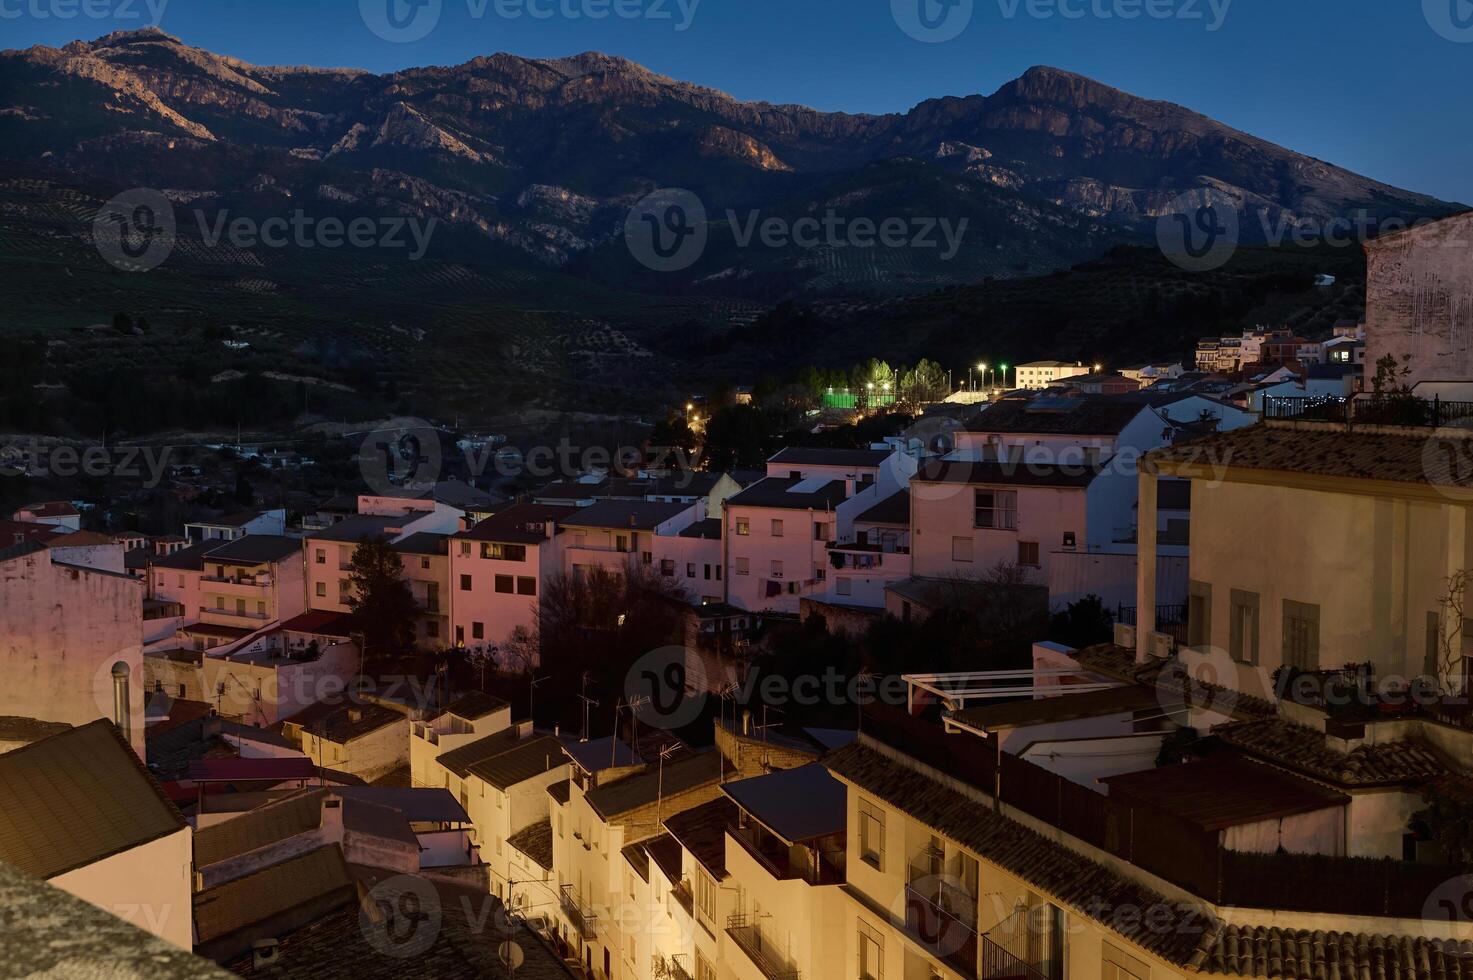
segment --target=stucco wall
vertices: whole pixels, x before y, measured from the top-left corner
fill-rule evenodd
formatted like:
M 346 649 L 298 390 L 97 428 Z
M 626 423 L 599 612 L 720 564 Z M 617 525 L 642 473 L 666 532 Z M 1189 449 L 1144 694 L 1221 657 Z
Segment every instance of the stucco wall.
M 1410 356 L 1411 382 L 1444 380 L 1473 381 L 1473 217 L 1465 214 L 1376 242 L 1367 247 L 1367 384 L 1374 374 L 1376 361 L 1389 355 L 1398 359 Z
M 175 833 L 51 879 L 50 883 L 136 926 L 184 949 L 190 949 L 193 941 L 191 893 L 192 831 L 187 827 Z

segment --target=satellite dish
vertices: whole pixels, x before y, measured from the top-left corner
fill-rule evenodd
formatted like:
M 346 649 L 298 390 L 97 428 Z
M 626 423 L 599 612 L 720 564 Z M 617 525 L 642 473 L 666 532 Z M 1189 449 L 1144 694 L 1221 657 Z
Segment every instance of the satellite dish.
M 509 969 L 514 971 L 522 965 L 525 959 L 525 954 L 521 946 L 514 941 L 508 940 L 498 944 L 498 957 Z

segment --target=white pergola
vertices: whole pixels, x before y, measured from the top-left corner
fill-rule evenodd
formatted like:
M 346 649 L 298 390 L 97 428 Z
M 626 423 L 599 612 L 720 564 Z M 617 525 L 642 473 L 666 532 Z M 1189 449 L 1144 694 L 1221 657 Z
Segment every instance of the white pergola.
M 973 700 L 1031 697 L 1097 692 L 1123 686 L 1120 682 L 1100 680 L 1097 675 L 1079 668 L 1046 668 L 1040 669 L 911 674 L 901 675 L 908 685 L 907 708 L 914 711 L 916 690 L 924 691 L 940 699 L 948 711 L 957 711 Z M 1033 681 L 1029 684 L 1021 684 L 1017 681 Z

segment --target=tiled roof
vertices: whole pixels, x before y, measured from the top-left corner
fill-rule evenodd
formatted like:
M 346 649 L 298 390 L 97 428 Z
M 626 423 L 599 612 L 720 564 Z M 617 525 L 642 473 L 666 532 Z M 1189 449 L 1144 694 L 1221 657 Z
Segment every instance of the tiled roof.
M 678 883 L 682 876 L 682 845 L 671 835 L 667 833 L 646 841 L 641 844 L 652 861 L 672 883 Z M 723 798 L 715 802 L 729 802 Z
M 551 870 L 553 863 L 553 840 L 550 820 L 544 819 L 525 828 L 507 838 L 508 845 L 522 853 L 545 869 Z
M 737 823 L 740 809 L 730 797 L 722 796 L 700 806 L 685 810 L 664 819 L 663 823 L 672 838 L 692 854 L 697 861 L 719 881 L 726 878 L 725 856 L 725 840 L 726 828 Z
M 401 527 L 406 518 L 393 518 L 369 515 L 355 515 L 347 518 L 327 528 L 313 532 L 308 536 L 308 540 L 356 543 L 366 539 L 388 536 L 390 528 Z
M 891 450 L 852 449 L 819 447 L 788 447 L 769 458 L 769 463 L 784 465 L 815 465 L 872 468 L 880 466 L 892 454 Z
M 547 540 L 545 525 L 551 522 L 557 523 L 578 510 L 575 505 L 527 503 L 514 505 L 480 522 L 469 530 L 454 536 L 458 538 L 494 542 L 535 544 Z
M 727 506 L 747 506 L 805 510 L 832 510 L 847 499 L 845 482 L 841 480 L 830 481 L 809 492 L 791 490 L 800 483 L 811 482 L 792 478 L 769 477 L 758 482 L 728 499 Z
M 440 754 L 436 759 L 440 764 L 460 778 L 464 778 L 469 772 L 471 766 L 517 747 L 520 742 L 516 729 L 509 728 Z
M 1419 740 L 1407 739 L 1372 745 L 1360 745 L 1345 753 L 1330 746 L 1325 733 L 1278 718 L 1225 724 L 1213 729 L 1213 733 L 1225 743 L 1257 757 L 1344 786 L 1369 786 L 1420 782 L 1440 776 L 1449 768 L 1429 744 Z
M 1160 463 L 1208 462 L 1232 470 L 1238 469 L 1295 473 L 1315 476 L 1365 479 L 1465 488 L 1467 478 L 1461 474 L 1456 462 L 1473 454 L 1473 437 L 1428 434 L 1427 430 L 1410 430 L 1405 433 L 1350 431 L 1331 425 L 1270 421 L 1155 451 L 1150 458 Z
M 28 744 L 68 730 L 73 726 L 63 722 L 51 722 L 23 716 L 0 716 L 0 742 L 18 742 Z
M 562 750 L 561 743 L 550 736 L 538 736 L 524 740 L 513 748 L 469 765 L 469 772 L 502 790 L 567 764 L 567 758 Z
M 694 522 L 679 532 L 678 536 L 686 538 L 696 538 L 710 540 L 720 540 L 722 527 L 720 518 L 706 518 Z
M 331 844 L 248 875 L 197 893 L 193 900 L 194 923 L 198 944 L 204 944 L 340 890 L 348 897 L 352 896 L 353 881 L 339 845 Z M 238 817 L 226 822 L 230 823 L 246 818 Z
M 1072 654 L 1080 666 L 1090 671 L 1118 679 L 1152 687 L 1163 700 L 1163 706 L 1169 710 L 1179 707 L 1189 697 L 1194 707 L 1210 706 L 1219 710 L 1226 708 L 1238 719 L 1256 719 L 1277 717 L 1277 709 L 1273 703 L 1257 696 L 1232 690 L 1205 680 L 1194 678 L 1189 683 L 1179 661 L 1152 660 L 1143 664 L 1137 664 L 1133 650 L 1119 647 L 1111 642 L 1081 649 Z
M 220 544 L 208 551 L 207 560 L 220 562 L 256 564 L 281 561 L 301 552 L 302 539 L 272 535 L 247 535 L 240 538 Z
M 649 882 L 649 869 L 650 859 L 642 844 L 635 843 L 624 847 L 621 852 L 625 860 L 630 866 L 645 882 Z
M 565 779 L 547 786 L 547 794 L 559 805 L 567 804 L 570 798 L 570 779 Z
M 0 755 L 0 860 L 36 877 L 49 878 L 186 829 L 184 818 L 110 721 L 98 720 Z
M 569 527 L 585 527 L 603 529 L 626 529 L 651 530 L 689 510 L 693 504 L 610 499 L 599 501 L 563 518 L 563 525 Z
M 204 868 L 269 845 L 317 829 L 321 822 L 322 801 L 327 794 L 323 789 L 299 793 L 228 820 L 202 828 L 194 834 L 194 859 L 197 867 Z
M 1038 433 L 1077 435 L 1117 435 L 1146 409 L 1140 403 L 1106 397 L 1083 397 L 1070 400 L 1068 404 L 1058 408 L 1046 408 L 1029 400 L 1007 399 L 995 403 L 982 411 L 965 426 L 969 432 Z M 1050 407 L 1058 403 L 1050 401 Z
M 1429 939 L 1415 936 L 1397 936 L 1299 930 L 1242 925 L 1225 925 L 1213 933 L 1190 965 L 1204 973 L 1249 977 L 1268 977 L 1298 980 L 1464 980 L 1473 976 L 1473 942 Z
M 452 714 L 469 721 L 475 721 L 496 711 L 510 707 L 508 702 L 496 696 L 480 691 L 471 691 L 454 697 L 442 712 Z
M 78 510 L 68 501 L 48 501 L 28 503 L 22 506 L 17 512 L 26 512 L 38 517 L 52 517 L 75 516 L 79 514 Z
M 1304 779 L 1276 767 L 1230 754 L 1221 754 L 1210 759 L 1129 772 L 1102 778 L 1111 798 L 1168 813 L 1195 826 L 1213 832 L 1347 805 L 1351 798 L 1315 781 Z
M 449 535 L 426 532 L 418 532 L 407 536 L 393 543 L 392 548 L 398 553 L 428 556 L 444 556 L 448 554 L 448 547 Z
M 1029 829 L 982 806 L 978 801 L 866 745 L 863 740 L 829 755 L 823 762 L 834 774 L 899 809 L 937 833 L 945 835 L 1079 914 L 1103 923 L 1142 948 L 1173 963 L 1185 963 L 1198 948 L 1204 923 L 1212 921 L 1205 907 L 1164 896 Z M 1137 914 L 1143 909 L 1152 909 L 1151 917 Z M 1116 914 L 1129 908 L 1135 915 Z
M 230 975 L 205 959 L 178 947 L 56 887 L 34 879 L 0 861 L 0 965 L 0 972 L 9 977 L 51 978 L 77 980 L 230 980 Z
M 665 762 L 662 774 L 658 765 L 650 765 L 645 772 L 623 778 L 611 783 L 599 786 L 587 792 L 584 798 L 595 813 L 606 820 L 655 802 L 660 792 L 668 799 L 708 784 L 713 785 L 719 780 L 722 764 L 720 754 L 714 751 L 707 751 L 684 758 Z

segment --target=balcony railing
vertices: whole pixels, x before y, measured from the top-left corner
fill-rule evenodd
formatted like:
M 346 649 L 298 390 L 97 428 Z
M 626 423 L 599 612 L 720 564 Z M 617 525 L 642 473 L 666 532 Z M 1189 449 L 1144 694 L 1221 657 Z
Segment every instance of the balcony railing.
M 776 880 L 803 880 L 815 885 L 843 883 L 845 876 L 844 870 L 819 853 L 806 861 L 801 853 L 795 862 L 793 852 L 787 844 L 750 827 L 730 827 L 729 832 L 758 863 Z
M 673 954 L 666 962 L 670 980 L 693 980 L 692 975 L 686 967 L 684 963 L 685 954 Z
M 764 936 L 759 926 L 753 922 L 751 915 L 738 914 L 728 917 L 727 933 L 769 980 L 799 980 L 799 970 L 789 957 Z
M 263 621 L 269 618 L 269 613 L 215 607 L 201 606 L 200 610 L 201 614 L 206 614 Z
M 1018 956 L 984 936 L 981 940 L 982 946 L 982 980 L 1058 980 L 1046 973 L 1030 965 Z
M 978 977 L 978 935 L 974 921 L 970 924 L 943 906 L 944 898 L 933 886 L 937 879 L 923 876 L 905 888 L 906 930 L 933 954 L 967 977 Z
M 574 894 L 572 885 L 565 884 L 560 889 L 560 904 L 563 912 L 575 929 L 584 940 L 596 939 L 598 933 L 597 915 Z
M 1326 421 L 1353 424 L 1417 427 L 1441 427 L 1473 415 L 1473 402 L 1443 400 L 1437 396 L 1429 399 L 1400 394 L 1348 400 L 1334 397 L 1281 397 L 1269 396 L 1264 399 L 1263 417 L 1267 419 L 1290 419 L 1306 421 Z

